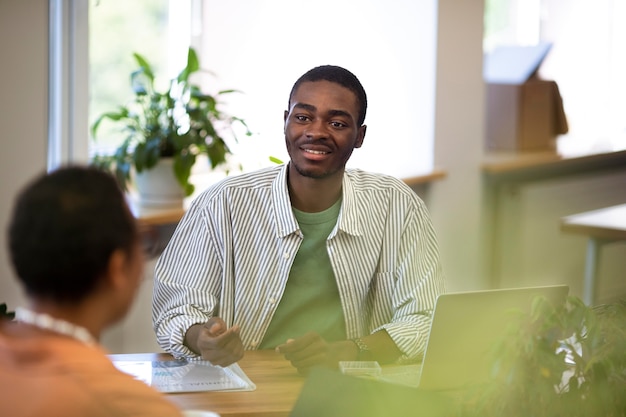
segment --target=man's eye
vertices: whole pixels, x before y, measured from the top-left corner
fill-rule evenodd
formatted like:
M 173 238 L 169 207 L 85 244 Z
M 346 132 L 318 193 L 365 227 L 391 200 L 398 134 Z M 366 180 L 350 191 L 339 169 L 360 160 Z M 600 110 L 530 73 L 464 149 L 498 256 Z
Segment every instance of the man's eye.
M 296 120 L 301 121 L 306 121 L 310 119 L 306 116 L 302 115 L 296 115 L 295 118 Z
M 335 128 L 342 128 L 347 126 L 343 123 L 336 121 L 334 121 L 329 124 Z

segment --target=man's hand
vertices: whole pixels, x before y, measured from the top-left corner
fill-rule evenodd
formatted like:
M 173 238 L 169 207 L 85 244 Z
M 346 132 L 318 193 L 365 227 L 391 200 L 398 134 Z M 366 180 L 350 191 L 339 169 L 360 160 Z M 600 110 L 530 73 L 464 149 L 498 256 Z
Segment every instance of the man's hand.
M 276 347 L 276 351 L 284 355 L 301 374 L 307 374 L 313 366 L 323 366 L 336 369 L 339 361 L 352 361 L 358 358 L 359 350 L 354 342 L 350 340 L 327 343 L 318 333 L 310 332 L 297 339 L 290 339 L 286 343 Z M 372 356 L 370 360 L 376 360 L 382 364 L 396 361 L 402 353 L 385 330 L 381 330 L 362 338 L 369 348 Z
M 330 343 L 326 342 L 320 335 L 314 332 L 310 332 L 299 338 L 289 340 L 285 343 L 276 347 L 276 351 L 284 355 L 301 374 L 307 374 L 313 366 L 322 366 L 332 368 L 337 368 L 339 360 L 354 360 L 357 354 L 357 350 L 353 342 L 349 341 L 345 341 Z
M 205 324 L 192 326 L 187 332 L 185 339 L 189 348 L 201 355 L 203 359 L 211 362 L 212 364 L 224 367 L 236 362 L 242 358 L 244 353 L 243 343 L 240 338 L 239 333 L 240 328 L 236 325 L 228 329 L 225 322 L 219 317 L 213 317 Z

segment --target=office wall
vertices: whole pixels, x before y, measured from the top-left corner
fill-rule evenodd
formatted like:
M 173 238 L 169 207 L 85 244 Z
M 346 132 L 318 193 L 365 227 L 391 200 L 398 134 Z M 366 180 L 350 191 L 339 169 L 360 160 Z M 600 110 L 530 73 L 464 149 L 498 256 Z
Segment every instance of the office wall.
M 0 86 L 0 226 L 3 235 L 0 241 L 0 302 L 7 302 L 11 310 L 23 300 L 20 289 L 13 278 L 6 247 L 6 228 L 15 195 L 21 187 L 37 173 L 46 169 L 47 116 L 48 30 L 48 0 L 1 0 L 0 5 Z
M 445 170 L 448 174 L 446 178 L 433 184 L 428 191 L 427 200 L 439 238 L 441 253 L 446 274 L 448 278 L 448 289 L 452 291 L 479 289 L 489 287 L 485 239 L 488 229 L 483 217 L 485 211 L 480 167 L 483 160 L 484 100 L 482 72 L 483 0 L 439 0 L 438 4 L 437 61 L 435 124 L 435 167 Z

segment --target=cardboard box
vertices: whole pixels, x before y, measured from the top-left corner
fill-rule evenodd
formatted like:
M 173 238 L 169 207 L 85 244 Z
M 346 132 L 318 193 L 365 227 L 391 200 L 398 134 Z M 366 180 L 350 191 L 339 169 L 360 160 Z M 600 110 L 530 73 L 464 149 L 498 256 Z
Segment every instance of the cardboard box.
M 549 49 L 549 45 L 541 45 L 537 47 L 508 47 L 504 50 L 497 51 L 486 59 L 485 67 L 486 95 L 486 147 L 491 150 L 542 151 L 556 149 L 556 136 L 567 133 L 568 127 L 559 90 L 556 82 L 538 79 L 537 71 Z

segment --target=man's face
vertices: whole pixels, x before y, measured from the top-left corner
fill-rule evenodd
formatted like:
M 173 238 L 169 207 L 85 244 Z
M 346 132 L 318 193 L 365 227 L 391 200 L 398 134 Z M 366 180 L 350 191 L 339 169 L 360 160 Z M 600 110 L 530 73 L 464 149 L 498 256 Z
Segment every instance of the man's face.
M 357 125 L 357 119 L 359 107 L 356 95 L 346 88 L 336 83 L 325 81 L 303 82 L 296 90 L 291 98 L 290 107 L 285 113 L 285 133 L 286 145 L 292 165 L 299 174 L 306 177 L 321 179 L 343 172 L 346 164 L 355 148 L 359 148 L 363 143 L 366 127 Z

